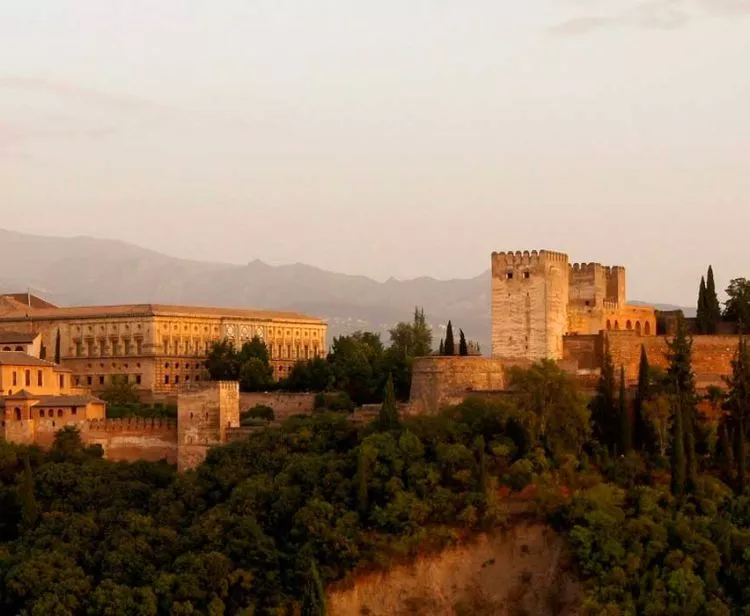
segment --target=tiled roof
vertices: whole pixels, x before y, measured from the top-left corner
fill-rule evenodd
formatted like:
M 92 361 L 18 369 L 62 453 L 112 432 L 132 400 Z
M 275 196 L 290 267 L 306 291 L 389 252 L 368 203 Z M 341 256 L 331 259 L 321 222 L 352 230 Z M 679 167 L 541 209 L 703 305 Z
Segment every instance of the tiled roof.
M 0 351 L 0 365 L 36 366 L 41 367 L 51 367 L 57 369 L 59 369 L 56 364 L 43 360 L 42 360 L 19 351 Z
M 89 403 L 105 403 L 104 401 L 91 395 L 67 396 L 62 395 L 58 396 L 39 396 L 39 401 L 34 407 L 57 407 L 84 406 Z
M 42 397 L 31 394 L 28 390 L 23 389 L 13 394 L 4 397 L 8 400 L 38 400 Z
M 0 344 L 29 344 L 34 342 L 39 335 L 38 333 L 4 331 L 6 332 L 0 332 Z
M 0 315 L 0 321 L 13 321 L 33 319 L 64 319 L 115 317 L 144 316 L 190 316 L 260 320 L 268 321 L 273 320 L 307 322 L 313 324 L 323 324 L 322 319 L 291 311 L 278 311 L 237 308 L 224 308 L 180 305 L 152 304 L 133 304 L 131 305 L 58 307 L 38 309 L 26 307 Z

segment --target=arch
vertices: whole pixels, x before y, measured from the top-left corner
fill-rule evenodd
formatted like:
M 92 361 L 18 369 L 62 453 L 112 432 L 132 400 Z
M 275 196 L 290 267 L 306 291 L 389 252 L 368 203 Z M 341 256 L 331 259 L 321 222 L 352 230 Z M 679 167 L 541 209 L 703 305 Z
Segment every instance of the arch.
M 39 412 L 39 414 L 40 418 L 44 418 L 45 412 L 42 408 Z
M 626 329 L 628 330 L 632 330 L 633 326 L 632 327 L 632 322 L 629 320 L 627 320 L 626 325 Z
M 12 350 L 11 347 L 7 346 L 6 346 L 1 350 L 5 351 L 9 351 L 8 352 Z
M 57 413 L 58 417 L 63 417 L 63 410 L 59 408 Z
M 619 330 L 620 329 L 619 322 L 620 321 L 616 320 L 614 325 L 614 329 L 617 330 Z
M 607 330 L 611 330 L 612 326 L 611 324 L 611 320 L 608 319 L 606 323 L 606 328 Z
M 48 416 L 50 417 L 54 417 L 54 409 L 49 409 L 48 412 Z
M 15 351 L 19 351 L 22 352 L 24 351 L 24 347 L 19 345 L 18 344 L 15 348 Z
M 640 321 L 636 321 L 635 328 L 636 333 L 640 336 L 642 332 L 641 324 Z
M 645 325 L 644 330 L 645 335 L 650 335 L 651 333 L 651 326 L 649 321 L 646 321 Z
M 15 409 L 14 407 L 15 416 L 16 420 L 21 420 L 22 418 L 22 413 L 20 408 L 16 407 Z

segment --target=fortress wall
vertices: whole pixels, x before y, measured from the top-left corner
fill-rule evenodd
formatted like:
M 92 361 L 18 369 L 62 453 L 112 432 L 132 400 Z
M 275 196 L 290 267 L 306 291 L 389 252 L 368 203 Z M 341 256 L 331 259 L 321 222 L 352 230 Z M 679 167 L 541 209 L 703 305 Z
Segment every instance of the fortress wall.
M 294 415 L 309 415 L 314 412 L 315 404 L 315 394 L 307 393 L 288 393 L 276 392 L 264 393 L 240 393 L 240 410 L 245 411 L 257 405 L 265 405 L 271 407 L 274 411 L 275 420 L 281 422 Z
M 134 461 L 138 460 L 157 461 L 164 460 L 173 464 L 177 462 L 177 423 L 172 419 L 128 418 L 86 422 L 82 430 L 82 438 L 87 445 L 99 444 L 103 447 L 105 459 L 120 461 Z
M 722 377 L 731 374 L 731 362 L 738 346 L 739 336 L 720 335 L 716 336 L 693 336 L 693 368 L 696 379 L 696 386 L 700 389 L 704 389 L 710 385 L 725 386 Z M 668 365 L 667 354 L 667 338 L 662 336 L 638 336 L 633 332 L 624 332 L 608 332 L 611 353 L 616 367 L 624 365 L 627 379 L 633 383 L 637 382 L 641 345 L 645 347 L 650 365 L 666 369 Z
M 493 358 L 477 357 L 421 357 L 414 360 L 410 401 L 405 414 L 413 415 L 426 414 L 430 415 L 435 414 L 445 405 L 459 403 L 470 391 L 483 392 L 496 391 L 504 389 L 507 381 L 506 374 L 508 367 L 520 362 L 511 362 Z
M 575 263 L 570 265 L 569 270 L 570 302 L 588 302 L 592 307 L 606 298 L 607 292 L 607 282 L 605 270 L 599 263 Z
M 577 370 L 596 370 L 600 368 L 602 364 L 602 338 L 600 334 L 593 335 L 574 335 L 566 336 L 563 341 L 563 361 L 576 365 Z

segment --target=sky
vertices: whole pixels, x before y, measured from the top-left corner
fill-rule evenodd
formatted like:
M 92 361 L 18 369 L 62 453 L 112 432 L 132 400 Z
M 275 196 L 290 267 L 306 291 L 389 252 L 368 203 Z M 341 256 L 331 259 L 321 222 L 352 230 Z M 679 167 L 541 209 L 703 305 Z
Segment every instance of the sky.
M 274 264 L 301 262 L 331 270 L 377 278 L 470 277 L 488 269 L 492 250 L 550 249 L 567 252 L 573 260 L 626 265 L 631 297 L 651 301 L 694 304 L 699 277 L 712 262 L 720 287 L 732 277 L 750 275 L 750 0 L 471 0 L 215 0 L 131 0 L 117 3 L 92 0 L 4 0 L 0 9 L 0 228 L 45 235 L 90 235 L 124 240 L 180 257 L 238 263 L 259 259 Z

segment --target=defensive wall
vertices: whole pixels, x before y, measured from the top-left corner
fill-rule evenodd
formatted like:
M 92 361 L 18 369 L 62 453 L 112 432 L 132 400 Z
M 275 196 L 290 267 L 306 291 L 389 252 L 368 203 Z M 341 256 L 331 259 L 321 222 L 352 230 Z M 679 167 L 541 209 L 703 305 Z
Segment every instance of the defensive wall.
M 315 394 L 309 393 L 259 392 L 261 393 L 240 393 L 239 403 L 241 411 L 246 411 L 257 405 L 264 405 L 274 409 L 274 417 L 276 422 L 283 422 L 288 418 L 295 415 L 308 415 L 313 413 L 315 409 Z
M 165 460 L 174 465 L 177 461 L 178 448 L 177 437 L 177 422 L 173 419 L 129 418 L 113 419 L 97 420 L 86 422 L 81 432 L 83 441 L 90 445 L 98 444 L 102 446 L 105 458 L 112 460 L 134 461 L 139 460 L 156 461 Z
M 452 356 L 454 357 L 423 357 L 415 359 L 413 367 L 410 401 L 404 412 L 409 415 L 434 414 L 446 405 L 459 403 L 471 392 L 494 392 L 506 389 L 508 368 L 514 365 L 530 365 L 528 361 L 513 362 L 494 358 Z

